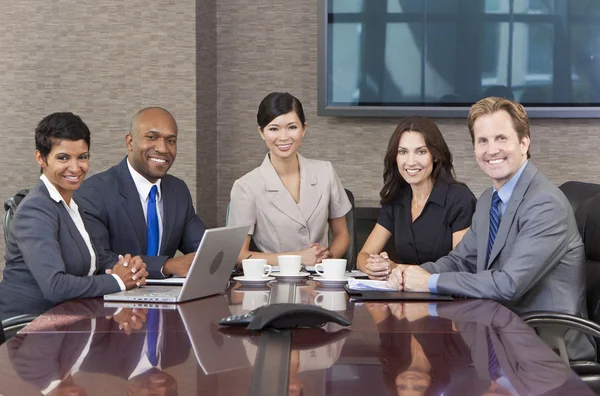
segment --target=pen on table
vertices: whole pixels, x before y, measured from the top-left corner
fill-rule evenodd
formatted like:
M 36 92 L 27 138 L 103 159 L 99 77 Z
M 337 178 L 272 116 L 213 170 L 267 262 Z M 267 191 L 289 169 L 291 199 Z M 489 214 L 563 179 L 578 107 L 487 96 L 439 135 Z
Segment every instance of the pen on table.
M 248 259 L 253 256 L 251 255 L 253 254 L 251 254 L 247 257 L 245 258 Z

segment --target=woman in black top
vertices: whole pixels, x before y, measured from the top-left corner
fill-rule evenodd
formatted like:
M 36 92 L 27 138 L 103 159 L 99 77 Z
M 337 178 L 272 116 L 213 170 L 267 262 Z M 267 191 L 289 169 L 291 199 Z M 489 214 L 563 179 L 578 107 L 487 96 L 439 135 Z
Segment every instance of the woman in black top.
M 451 153 L 440 131 L 434 122 L 424 117 L 408 117 L 401 122 L 390 139 L 384 162 L 384 185 L 380 193 L 382 206 L 378 222 L 365 243 L 358 257 L 358 268 L 369 275 L 371 279 L 385 279 L 397 264 L 390 260 L 386 252 L 382 251 L 390 237 L 394 236 L 398 264 L 420 264 L 430 261 L 434 261 L 448 254 L 460 241 L 470 226 L 476 203 L 476 199 L 467 186 L 455 180 Z

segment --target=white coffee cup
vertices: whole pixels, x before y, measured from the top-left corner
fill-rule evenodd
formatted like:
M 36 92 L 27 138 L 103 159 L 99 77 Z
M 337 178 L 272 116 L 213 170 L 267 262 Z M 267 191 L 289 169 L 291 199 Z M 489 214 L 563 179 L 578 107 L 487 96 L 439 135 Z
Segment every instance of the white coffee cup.
M 267 264 L 266 259 L 243 259 L 242 262 L 244 276 L 249 279 L 258 279 L 267 277 L 271 274 L 272 270 L 272 266 Z M 269 272 L 264 273 L 266 269 Z
M 242 308 L 245 310 L 253 310 L 267 304 L 269 300 L 269 292 L 265 291 L 244 291 L 243 299 L 242 304 Z
M 330 292 L 322 292 L 316 295 L 314 300 L 315 304 L 329 310 L 336 311 L 341 311 L 346 310 L 346 291 L 332 291 Z
M 278 258 L 279 270 L 281 275 L 296 275 L 300 273 L 302 261 L 300 255 L 279 255 Z
M 315 272 L 320 275 L 327 279 L 344 279 L 346 270 L 347 260 L 345 259 L 325 259 L 320 263 L 315 264 Z

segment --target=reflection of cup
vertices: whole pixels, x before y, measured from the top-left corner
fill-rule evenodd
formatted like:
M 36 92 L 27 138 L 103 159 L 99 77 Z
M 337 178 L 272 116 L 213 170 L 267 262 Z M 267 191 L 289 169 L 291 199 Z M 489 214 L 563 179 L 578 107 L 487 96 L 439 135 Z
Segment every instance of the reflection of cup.
M 269 300 L 269 292 L 263 291 L 244 291 L 242 306 L 244 310 L 253 310 L 267 304 Z
M 278 258 L 279 270 L 281 275 L 295 275 L 299 273 L 301 269 L 301 255 L 279 255 Z
M 321 292 L 317 294 L 314 301 L 316 305 L 320 306 L 323 308 L 334 311 L 341 311 L 346 310 L 346 291 L 333 291 L 331 292 Z
M 271 274 L 272 268 L 269 264 L 268 266 L 266 259 L 243 259 L 242 262 L 244 276 L 249 279 L 259 279 L 267 277 Z M 269 270 L 265 273 L 265 269 Z
M 344 279 L 346 267 L 347 259 L 325 259 L 321 261 L 323 262 L 315 265 L 315 272 L 320 275 L 327 279 Z

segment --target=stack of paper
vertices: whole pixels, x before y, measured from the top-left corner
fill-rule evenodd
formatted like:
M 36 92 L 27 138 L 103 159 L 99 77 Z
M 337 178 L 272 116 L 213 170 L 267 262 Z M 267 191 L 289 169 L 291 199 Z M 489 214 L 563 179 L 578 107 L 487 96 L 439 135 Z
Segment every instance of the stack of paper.
M 366 290 L 389 291 L 397 291 L 397 289 L 390 288 L 386 286 L 386 281 L 368 280 L 360 279 L 356 279 L 350 278 L 348 281 L 348 288 L 354 290 Z

